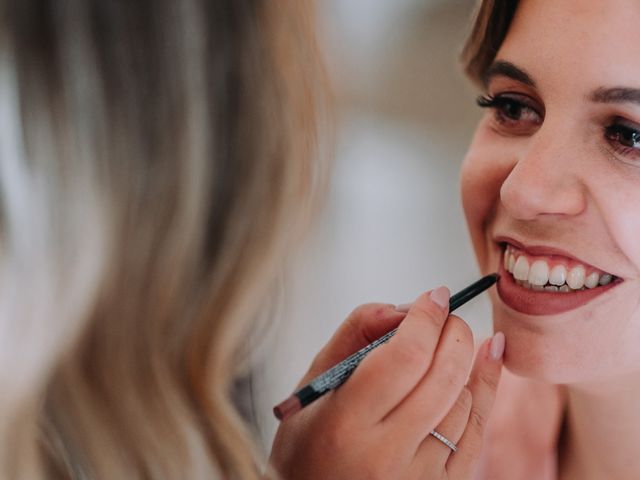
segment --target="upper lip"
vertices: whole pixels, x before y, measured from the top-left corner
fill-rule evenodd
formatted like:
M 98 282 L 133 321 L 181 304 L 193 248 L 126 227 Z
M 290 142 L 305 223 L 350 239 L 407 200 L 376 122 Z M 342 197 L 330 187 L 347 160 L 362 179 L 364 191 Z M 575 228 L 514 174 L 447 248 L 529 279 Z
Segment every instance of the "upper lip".
M 611 273 L 609 271 L 597 266 L 591 264 L 573 255 L 562 249 L 556 247 L 544 245 L 527 245 L 520 241 L 508 236 L 495 236 L 494 241 L 499 244 L 507 243 L 528 254 L 533 256 L 554 255 L 562 256 L 573 260 L 582 264 L 607 273 Z

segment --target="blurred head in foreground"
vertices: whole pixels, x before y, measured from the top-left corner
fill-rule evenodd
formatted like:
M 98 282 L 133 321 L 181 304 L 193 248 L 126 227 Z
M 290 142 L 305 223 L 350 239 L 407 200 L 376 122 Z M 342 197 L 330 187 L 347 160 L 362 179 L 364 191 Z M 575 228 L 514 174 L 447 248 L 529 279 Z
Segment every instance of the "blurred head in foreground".
M 313 154 L 316 133 L 315 112 L 322 95 L 308 2 L 244 0 L 81 0 L 1 0 L 0 5 L 0 377 L 0 475 L 4 478 L 257 478 L 256 459 L 249 438 L 229 398 L 229 388 L 241 363 L 240 349 L 280 260 L 312 209 L 323 169 Z

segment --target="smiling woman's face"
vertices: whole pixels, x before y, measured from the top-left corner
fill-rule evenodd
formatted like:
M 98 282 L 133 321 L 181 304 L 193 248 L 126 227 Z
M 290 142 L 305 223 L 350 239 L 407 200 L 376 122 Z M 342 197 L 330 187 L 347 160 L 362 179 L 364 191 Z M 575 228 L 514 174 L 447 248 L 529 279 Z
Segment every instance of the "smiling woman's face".
M 478 127 L 462 169 L 463 204 L 477 257 L 484 274 L 501 269 L 502 277 L 492 297 L 495 330 L 503 331 L 507 337 L 506 366 L 516 373 L 559 383 L 592 381 L 640 371 L 640 2 L 636 0 L 582 0 L 523 0 L 520 5 L 507 36 L 486 76 L 486 96 L 478 102 L 488 110 Z

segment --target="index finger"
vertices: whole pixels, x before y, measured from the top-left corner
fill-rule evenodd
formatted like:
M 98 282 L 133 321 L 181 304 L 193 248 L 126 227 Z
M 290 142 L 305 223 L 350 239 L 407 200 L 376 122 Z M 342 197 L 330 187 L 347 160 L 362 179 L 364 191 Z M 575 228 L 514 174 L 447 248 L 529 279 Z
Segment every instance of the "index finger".
M 398 328 L 395 336 L 372 352 L 364 359 L 347 382 L 334 392 L 337 408 L 353 408 L 351 414 L 361 416 L 365 423 L 376 423 L 380 421 L 411 392 L 430 368 L 448 313 L 449 291 L 446 287 L 442 287 L 419 296 Z

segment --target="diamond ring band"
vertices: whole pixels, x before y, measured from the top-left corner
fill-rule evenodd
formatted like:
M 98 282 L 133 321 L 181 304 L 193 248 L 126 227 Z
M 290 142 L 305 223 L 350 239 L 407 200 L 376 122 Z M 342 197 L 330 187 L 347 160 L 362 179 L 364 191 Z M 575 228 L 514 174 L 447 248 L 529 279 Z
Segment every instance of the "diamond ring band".
M 438 432 L 434 430 L 433 430 L 429 433 L 453 451 L 451 452 L 455 452 L 457 451 L 457 447 L 455 443 L 454 443 Z

